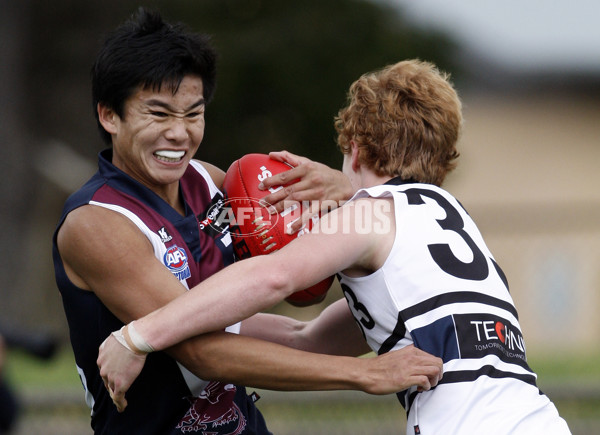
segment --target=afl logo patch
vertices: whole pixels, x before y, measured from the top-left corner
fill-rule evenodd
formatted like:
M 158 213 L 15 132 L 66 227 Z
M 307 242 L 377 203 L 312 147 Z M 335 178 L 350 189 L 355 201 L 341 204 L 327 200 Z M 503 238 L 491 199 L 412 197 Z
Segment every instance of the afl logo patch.
M 187 256 L 184 250 L 175 245 L 169 247 L 165 253 L 163 258 L 163 262 L 167 267 L 180 281 L 188 278 L 192 275 L 189 268 Z

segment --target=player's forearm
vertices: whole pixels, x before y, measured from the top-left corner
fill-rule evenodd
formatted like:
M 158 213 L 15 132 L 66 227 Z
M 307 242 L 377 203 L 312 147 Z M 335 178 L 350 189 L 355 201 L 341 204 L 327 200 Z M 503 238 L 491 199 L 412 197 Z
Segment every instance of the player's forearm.
M 203 379 L 225 381 L 265 389 L 289 391 L 310 390 L 351 390 L 370 391 L 374 389 L 374 375 L 367 359 L 323 355 L 299 351 L 276 344 L 228 333 L 213 333 L 192 339 L 171 350 L 178 359 L 192 372 Z
M 261 272 L 261 266 L 256 264 L 263 261 L 258 257 L 238 262 L 205 280 L 205 281 L 161 308 L 135 322 L 135 330 L 156 350 L 162 350 L 193 336 L 213 331 L 221 330 L 258 312 L 271 307 L 290 294 L 291 290 L 284 285 L 285 280 L 274 278 L 273 273 L 269 275 Z

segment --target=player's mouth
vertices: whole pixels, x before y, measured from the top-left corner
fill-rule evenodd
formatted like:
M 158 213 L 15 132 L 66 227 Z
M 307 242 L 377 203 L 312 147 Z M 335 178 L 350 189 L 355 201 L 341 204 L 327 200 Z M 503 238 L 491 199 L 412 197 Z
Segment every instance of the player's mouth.
M 159 150 L 155 152 L 154 151 L 154 155 L 158 160 L 169 163 L 175 163 L 180 162 L 184 155 L 185 155 L 185 151 L 160 150 Z

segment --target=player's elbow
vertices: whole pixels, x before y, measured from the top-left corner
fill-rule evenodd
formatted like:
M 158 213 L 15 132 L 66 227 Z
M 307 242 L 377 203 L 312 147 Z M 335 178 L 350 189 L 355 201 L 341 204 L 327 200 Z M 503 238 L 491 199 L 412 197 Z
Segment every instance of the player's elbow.
M 258 270 L 256 275 L 262 281 L 258 284 L 267 294 L 267 296 L 274 304 L 279 302 L 291 294 L 294 290 L 293 272 L 291 271 L 284 265 L 277 262 L 264 262 L 265 264 L 261 270 Z
M 210 333 L 200 336 L 193 337 L 166 350 L 171 355 L 191 372 L 198 377 L 204 380 L 210 381 L 215 380 L 225 380 L 225 375 L 223 361 L 223 342 L 222 337 L 224 333 Z
M 248 291 L 252 291 L 255 296 L 261 298 L 271 306 L 281 301 L 293 292 L 295 283 L 294 277 L 297 273 L 282 259 L 278 257 L 279 251 L 272 254 L 247 259 L 246 268 L 243 272 L 251 280 L 247 284 Z

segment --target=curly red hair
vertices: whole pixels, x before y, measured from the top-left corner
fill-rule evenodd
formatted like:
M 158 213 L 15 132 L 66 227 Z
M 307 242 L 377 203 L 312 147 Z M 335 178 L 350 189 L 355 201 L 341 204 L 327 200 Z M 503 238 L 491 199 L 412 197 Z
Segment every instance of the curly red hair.
M 351 151 L 351 140 L 357 144 L 359 161 L 380 176 L 400 177 L 440 186 L 448 172 L 455 168 L 459 154 L 456 148 L 462 125 L 462 104 L 446 73 L 440 72 L 434 64 L 418 60 L 406 60 L 386 67 L 378 71 L 365 74 L 352 84 L 349 91 L 347 106 L 341 109 L 335 119 L 335 127 L 338 134 L 338 146 L 345 155 Z

